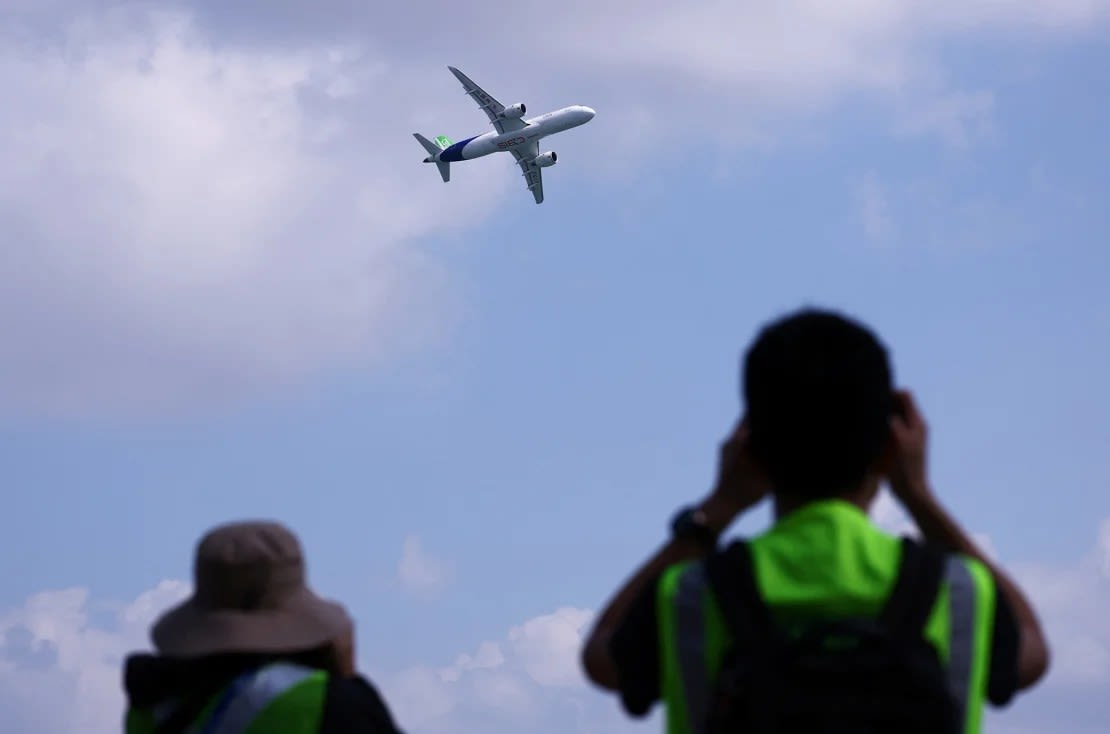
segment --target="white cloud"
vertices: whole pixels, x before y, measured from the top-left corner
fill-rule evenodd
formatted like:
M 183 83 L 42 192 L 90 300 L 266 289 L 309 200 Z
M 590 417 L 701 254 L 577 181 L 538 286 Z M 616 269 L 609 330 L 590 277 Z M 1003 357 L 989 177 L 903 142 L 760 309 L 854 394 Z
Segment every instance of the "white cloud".
M 59 38 L 31 43 L 13 34 L 0 36 L 0 86 L 10 103 L 0 111 L 0 356 L 0 410 L 69 416 L 101 411 L 135 413 L 200 407 L 298 381 L 318 371 L 372 365 L 400 350 L 427 346 L 449 313 L 451 296 L 439 265 L 411 244 L 412 239 L 477 220 L 511 181 L 479 166 L 430 212 L 432 197 L 444 185 L 429 167 L 418 166 L 421 152 L 405 123 L 427 103 L 376 57 L 334 44 L 300 45 L 292 51 L 218 46 L 198 33 L 186 15 L 136 10 L 101 13 L 72 21 Z M 378 101 L 391 98 L 406 115 L 381 114 Z
M 43 592 L 30 597 L 21 607 L 0 613 L 0 720 L 7 722 L 3 730 L 12 734 L 62 734 L 66 732 L 106 732 L 119 730 L 123 705 L 121 697 L 122 660 L 130 651 L 147 648 L 147 628 L 159 612 L 190 593 L 186 583 L 169 579 L 125 605 L 108 605 L 112 616 L 107 624 L 94 622 L 95 614 L 103 606 L 92 601 L 88 589 L 78 588 Z
M 382 691 L 402 728 L 411 734 L 447 734 L 460 731 L 511 732 L 632 732 L 659 725 L 626 719 L 615 699 L 585 683 L 577 659 L 583 638 L 593 618 L 593 611 L 565 606 L 516 625 L 499 638 L 483 641 L 447 664 L 420 664 L 389 672 L 362 665 Z M 157 613 L 189 593 L 185 582 L 168 581 L 125 604 L 105 604 L 92 599 L 87 589 L 49 591 L 34 595 L 17 608 L 0 611 L 0 717 L 10 734 L 61 734 L 74 731 L 117 731 L 123 705 L 119 667 L 126 652 L 147 648 L 146 629 Z M 1110 607 L 1110 518 L 1101 525 L 1095 549 L 1077 563 L 1064 566 L 1012 564 L 1013 573 L 1031 597 L 1046 626 L 1054 656 L 1049 678 L 1007 710 L 988 714 L 989 730 L 1012 732 L 1059 731 L 1096 732 L 1110 714 L 1107 701 L 1097 693 L 1110 684 L 1110 623 L 1104 611 Z M 889 497 L 874 507 L 877 520 L 898 531 L 906 526 Z M 103 622 L 100 611 L 112 612 Z
M 505 658 L 499 643 L 487 641 L 482 643 L 474 655 L 461 654 L 453 665 L 440 671 L 439 674 L 442 680 L 453 682 L 458 681 L 464 671 L 496 668 L 505 663 Z
M 370 368 L 400 351 L 434 344 L 454 313 L 448 273 L 413 240 L 477 222 L 507 195 L 517 206 L 530 203 L 509 160 L 476 162 L 458 170 L 447 192 L 411 137 L 412 130 L 466 134 L 486 127 L 442 66 L 450 58 L 501 97 L 526 100 L 533 109 L 580 101 L 600 109 L 591 127 L 560 140 L 569 160 L 590 161 L 590 166 L 559 168 L 551 193 L 573 176 L 618 176 L 626 182 L 706 142 L 721 154 L 741 146 L 782 144 L 784 121 L 801 120 L 861 92 L 891 102 L 899 134 L 935 134 L 964 145 L 990 129 L 990 91 L 964 89 L 944 75 L 942 43 L 961 34 L 1071 36 L 1092 29 L 1106 18 L 1110 3 L 1092 0 L 990 4 L 804 0 L 770 5 L 753 1 L 688 4 L 610 0 L 566 5 L 556 16 L 537 5 L 477 4 L 448 24 L 427 23 L 447 5 L 396 6 L 386 15 L 376 9 L 323 0 L 309 12 L 295 4 L 245 3 L 233 7 L 197 6 L 199 26 L 184 12 L 159 12 L 144 4 L 9 3 L 0 17 L 11 21 L 0 38 L 0 86 L 8 103 L 0 111 L 0 364 L 0 411 L 64 416 L 190 410 L 289 386 L 324 371 Z M 471 35 L 492 26 L 534 29 L 503 37 L 487 51 L 474 46 Z M 378 37 L 352 34 L 372 12 Z
M 182 581 L 166 581 L 125 604 L 97 602 L 87 589 L 77 588 L 37 593 L 15 609 L 0 610 L 0 716 L 6 734 L 59 734 L 118 731 L 125 703 L 122 692 L 122 661 L 129 652 L 149 649 L 147 629 L 160 612 L 187 596 L 191 587 Z M 608 701 L 587 688 L 576 668 L 583 630 L 591 617 L 590 611 L 566 607 L 515 626 L 502 639 L 481 642 L 473 653 L 461 654 L 447 666 L 416 665 L 396 672 L 373 671 L 373 666 L 363 666 L 379 687 L 403 729 L 411 734 L 464 731 L 469 723 L 491 733 L 517 731 L 520 725 L 538 733 L 615 731 L 624 723 Z
M 436 558 L 424 550 L 419 537 L 410 536 L 405 539 L 397 571 L 398 579 L 406 590 L 420 594 L 430 594 L 442 590 L 452 579 L 454 571 L 453 566 L 450 562 Z
M 581 684 L 581 672 L 578 660 L 579 650 L 588 625 L 593 617 L 593 612 L 564 606 L 551 614 L 537 617 L 511 629 L 508 636 L 509 642 L 524 669 L 535 682 L 545 686 L 575 686 Z
M 643 727 L 643 723 L 625 719 L 616 702 L 586 683 L 578 663 L 582 641 L 594 612 L 572 607 L 564 607 L 512 627 L 502 640 L 482 642 L 475 653 L 459 655 L 454 663 L 438 668 L 421 664 L 396 673 L 376 674 L 400 724 L 413 734 L 436 734 L 461 731 L 507 732 L 525 730 L 541 734 L 561 732 L 629 732 Z
M 964 37 L 983 42 L 1023 33 L 1026 38 L 1070 37 L 1093 30 L 1110 16 L 1110 2 L 1078 0 L 1059 6 L 1052 2 L 968 4 L 951 1 L 927 3 L 909 1 L 859 0 L 832 4 L 811 0 L 767 4 L 753 1 L 686 4 L 600 0 L 550 19 L 542 41 L 562 65 L 600 75 L 614 91 L 606 104 L 618 116 L 637 108 L 648 94 L 693 114 L 657 113 L 672 136 L 679 129 L 692 141 L 712 129 L 718 146 L 732 149 L 736 140 L 749 141 L 768 121 L 821 112 L 846 99 L 888 101 L 895 113 L 894 130 L 902 134 L 935 134 L 951 144 L 963 145 L 991 129 L 993 98 L 988 90 L 962 90 L 958 82 L 947 78 L 942 50 L 948 42 Z M 653 151 L 653 156 L 681 153 L 678 145 Z

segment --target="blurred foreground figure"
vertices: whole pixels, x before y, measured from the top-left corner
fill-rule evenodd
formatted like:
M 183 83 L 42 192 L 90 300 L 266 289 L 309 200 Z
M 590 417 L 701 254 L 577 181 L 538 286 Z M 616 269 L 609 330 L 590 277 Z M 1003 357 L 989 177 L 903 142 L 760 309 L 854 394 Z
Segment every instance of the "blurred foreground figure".
M 977 734 L 985 701 L 1000 707 L 1044 676 L 1048 663 L 1047 644 L 1031 606 L 1016 585 L 977 548 L 936 497 L 927 475 L 925 424 L 909 392 L 895 390 L 885 348 L 865 327 L 833 313 L 805 309 L 766 327 L 746 355 L 743 379 L 745 413 L 722 449 L 716 484 L 702 503 L 680 510 L 672 522 L 672 539 L 622 587 L 601 614 L 581 656 L 587 674 L 598 686 L 618 692 L 625 711 L 640 718 L 660 699 L 665 705 L 667 734 L 831 734 L 836 733 Z M 867 513 L 884 480 L 924 535 L 923 542 L 888 535 L 872 523 Z M 772 527 L 753 538 L 718 547 L 720 533 L 769 494 L 775 511 Z
M 299 542 L 289 530 L 273 522 L 230 523 L 210 531 L 198 544 L 194 566 L 195 595 L 157 620 L 151 633 L 158 655 L 134 654 L 125 662 L 124 683 L 129 705 L 125 721 L 125 734 L 399 734 L 387 707 L 372 685 L 355 671 L 353 623 L 342 606 L 319 598 L 307 586 L 304 560 Z

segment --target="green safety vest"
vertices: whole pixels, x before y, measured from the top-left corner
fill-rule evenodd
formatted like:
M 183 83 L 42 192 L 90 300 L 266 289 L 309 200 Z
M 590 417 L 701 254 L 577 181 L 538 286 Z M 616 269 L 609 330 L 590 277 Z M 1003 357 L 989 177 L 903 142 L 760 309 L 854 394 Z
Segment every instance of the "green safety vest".
M 788 624 L 814 618 L 876 617 L 893 587 L 901 558 L 901 540 L 879 530 L 859 507 L 837 499 L 808 504 L 783 518 L 767 531 L 749 542 L 759 592 L 779 621 Z M 702 722 L 708 709 L 713 683 L 732 641 L 701 562 L 691 561 L 672 565 L 664 571 L 657 588 L 656 604 L 660 634 L 661 694 L 666 710 L 666 734 L 702 734 Z M 925 637 L 937 648 L 964 721 L 964 734 L 979 734 L 991 652 L 991 624 L 994 617 L 995 588 L 991 574 L 981 561 L 953 554 L 948 559 L 938 596 L 925 628 Z
M 328 676 L 325 671 L 283 662 L 265 666 L 226 687 L 213 696 L 189 728 L 186 734 L 316 734 L 323 715 Z M 150 709 L 128 710 L 125 721 L 125 734 L 153 734 L 160 723 L 170 716 L 177 701 L 170 701 Z

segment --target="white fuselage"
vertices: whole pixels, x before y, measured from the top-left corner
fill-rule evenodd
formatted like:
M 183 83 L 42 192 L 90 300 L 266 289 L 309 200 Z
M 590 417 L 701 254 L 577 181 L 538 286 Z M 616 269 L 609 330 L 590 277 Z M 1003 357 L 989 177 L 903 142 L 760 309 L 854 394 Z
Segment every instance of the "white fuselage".
M 532 144 L 544 137 L 583 125 L 591 120 L 595 115 L 595 111 L 589 107 L 574 105 L 524 120 L 527 124 L 522 129 L 500 133 L 492 131 L 455 143 L 440 151 L 435 160 L 443 162 L 454 162 L 479 158 L 493 153 L 508 151 Z

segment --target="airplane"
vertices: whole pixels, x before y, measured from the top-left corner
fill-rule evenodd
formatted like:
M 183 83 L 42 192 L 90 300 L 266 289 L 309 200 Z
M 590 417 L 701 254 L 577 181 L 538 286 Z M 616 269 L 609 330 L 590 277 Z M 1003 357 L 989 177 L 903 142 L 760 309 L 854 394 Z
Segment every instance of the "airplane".
M 455 67 L 448 66 L 465 90 L 486 113 L 495 130 L 456 142 L 442 135 L 433 142 L 419 133 L 412 133 L 429 154 L 422 162 L 436 164 L 442 179 L 446 184 L 450 179 L 450 163 L 473 159 L 508 150 L 520 166 L 528 190 L 532 192 L 536 204 L 543 203 L 544 197 L 541 169 L 556 164 L 557 156 L 554 151 L 539 152 L 539 140 L 550 135 L 583 125 L 591 120 L 596 114 L 593 109 L 580 105 L 570 106 L 532 118 L 525 119 L 526 105 L 521 102 L 505 107 Z

